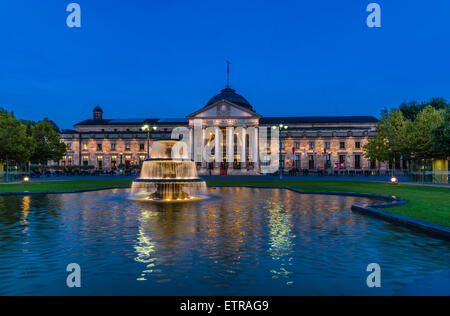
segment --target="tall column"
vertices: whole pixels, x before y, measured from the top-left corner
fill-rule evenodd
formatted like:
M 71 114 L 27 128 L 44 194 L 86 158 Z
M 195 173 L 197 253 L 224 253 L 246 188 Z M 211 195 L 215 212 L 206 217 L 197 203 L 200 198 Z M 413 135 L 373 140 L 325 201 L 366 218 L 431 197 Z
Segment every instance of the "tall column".
M 201 144 L 201 154 L 202 160 L 201 164 L 202 168 L 206 168 L 206 162 L 203 156 L 204 148 L 205 147 L 206 131 L 204 127 L 202 127 L 202 131 Z
M 260 160 L 259 149 L 259 135 L 258 126 L 255 126 L 254 129 L 254 136 L 253 134 L 254 140 L 254 150 L 253 157 L 255 171 L 259 171 L 259 164 Z
M 243 126 L 241 131 L 242 133 L 242 141 L 241 158 L 241 168 L 246 168 L 247 153 L 246 150 L 246 139 L 247 129 L 244 127 Z
M 217 125 L 214 129 L 215 139 L 214 137 L 215 153 L 215 168 L 220 168 L 221 163 L 223 158 L 222 157 L 222 147 L 220 133 L 221 132 L 219 127 Z
M 226 132 L 227 144 L 226 153 L 227 155 L 228 169 L 232 169 L 233 168 L 234 160 L 234 128 L 232 127 L 227 127 Z
M 194 160 L 194 132 L 193 127 L 190 127 L 189 130 L 189 145 L 188 143 L 189 149 L 189 159 Z

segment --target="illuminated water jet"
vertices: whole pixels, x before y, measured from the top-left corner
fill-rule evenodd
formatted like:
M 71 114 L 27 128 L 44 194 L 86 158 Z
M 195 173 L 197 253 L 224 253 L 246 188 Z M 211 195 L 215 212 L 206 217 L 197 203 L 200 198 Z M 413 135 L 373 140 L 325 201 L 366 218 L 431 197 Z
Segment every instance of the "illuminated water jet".
M 151 158 L 144 161 L 141 172 L 140 177 L 133 182 L 132 187 L 131 194 L 133 198 L 140 199 L 147 201 L 171 202 L 191 200 L 197 200 L 206 194 L 206 184 L 204 180 L 198 177 L 195 162 L 187 158 L 188 157 L 185 143 L 177 140 L 160 140 L 153 142 Z

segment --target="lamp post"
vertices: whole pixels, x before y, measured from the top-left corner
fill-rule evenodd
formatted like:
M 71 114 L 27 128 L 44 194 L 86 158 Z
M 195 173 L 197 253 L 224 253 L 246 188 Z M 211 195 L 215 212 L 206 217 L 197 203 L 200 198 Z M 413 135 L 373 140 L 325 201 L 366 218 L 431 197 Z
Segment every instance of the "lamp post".
M 120 153 L 120 159 L 119 170 L 122 175 L 123 172 L 123 153 Z
M 288 128 L 288 126 L 281 123 L 277 126 L 277 125 L 272 126 L 272 130 L 273 128 L 274 130 L 278 128 L 280 133 L 279 134 L 279 170 L 280 180 L 284 179 L 283 178 L 283 166 L 281 148 L 281 143 L 282 145 L 281 136 L 281 131 L 283 130 L 287 130 Z
M 150 143 L 149 145 L 150 137 L 150 126 L 149 124 L 145 124 L 142 128 L 143 131 L 147 131 L 147 159 L 151 158 L 150 157 Z M 157 126 L 154 125 L 152 128 L 153 131 L 155 131 L 157 130 Z
M 147 131 L 147 159 L 151 158 L 149 156 L 149 147 L 150 131 L 150 126 L 147 124 L 145 124 L 142 128 L 143 131 Z

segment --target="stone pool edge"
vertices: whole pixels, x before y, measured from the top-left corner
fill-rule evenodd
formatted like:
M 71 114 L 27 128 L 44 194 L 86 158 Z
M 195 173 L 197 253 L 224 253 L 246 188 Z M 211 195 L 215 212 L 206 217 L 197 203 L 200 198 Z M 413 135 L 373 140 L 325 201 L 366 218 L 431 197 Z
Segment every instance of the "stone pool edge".
M 382 203 L 366 205 L 352 205 L 351 210 L 357 212 L 374 217 L 404 227 L 430 235 L 434 237 L 450 241 L 450 227 L 447 227 L 429 222 L 424 221 L 405 216 L 383 211 L 378 208 L 388 208 L 405 205 L 407 204 L 406 200 L 400 197 L 394 196 L 365 193 L 325 191 L 310 191 L 302 190 L 286 186 L 275 186 L 271 187 L 263 186 L 239 185 L 214 185 L 210 187 L 241 187 L 267 189 L 286 189 L 297 193 L 304 194 L 329 195 L 348 196 L 363 197 L 381 199 L 386 201 L 386 203 Z M 0 196 L 20 196 L 31 195 L 54 194 L 59 194 L 78 193 L 118 189 L 128 189 L 129 187 L 118 186 L 114 187 L 96 188 L 75 190 L 57 191 L 43 191 L 21 192 L 1 192 Z
M 269 189 L 286 189 L 297 193 L 304 194 L 329 195 L 350 196 L 372 198 L 380 199 L 386 201 L 386 203 L 382 203 L 363 205 L 352 205 L 351 210 L 362 214 L 371 216 L 391 223 L 400 226 L 416 231 L 424 233 L 433 237 L 450 241 L 450 227 L 448 227 L 420 220 L 409 217 L 388 212 L 378 209 L 381 208 L 388 208 L 406 205 L 407 201 L 401 197 L 366 193 L 345 192 L 325 191 L 308 191 L 285 186 L 271 187 L 243 185 L 216 185 L 212 187 L 243 187 Z

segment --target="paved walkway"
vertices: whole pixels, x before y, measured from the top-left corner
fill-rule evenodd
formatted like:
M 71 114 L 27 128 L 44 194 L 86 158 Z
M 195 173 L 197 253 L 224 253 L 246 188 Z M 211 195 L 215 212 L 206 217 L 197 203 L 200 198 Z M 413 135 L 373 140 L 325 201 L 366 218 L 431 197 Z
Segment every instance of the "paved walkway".
M 283 176 L 283 180 L 317 181 L 360 181 L 386 183 L 390 181 L 390 177 L 382 176 Z M 30 182 L 53 181 L 87 180 L 133 180 L 137 177 L 131 176 L 122 176 L 100 175 L 98 176 L 55 176 L 43 178 L 32 178 Z M 245 180 L 268 181 L 275 181 L 279 180 L 279 176 L 202 176 L 206 180 L 240 180 L 245 181 Z M 423 184 L 410 182 L 408 177 L 398 177 L 401 184 L 404 184 L 420 186 L 441 187 L 450 188 L 450 185 L 441 184 Z M 22 182 L 14 182 L 18 184 Z
M 378 176 L 283 176 L 283 180 L 289 180 L 312 181 L 355 181 L 372 182 L 385 183 L 390 182 L 390 177 Z M 223 177 L 217 176 L 203 176 L 204 179 L 209 180 L 246 180 L 269 181 L 275 181 L 279 180 L 279 176 L 227 176 Z M 450 185 L 442 184 L 425 184 L 410 182 L 408 177 L 398 177 L 399 183 L 404 184 L 420 186 L 441 187 L 450 188 Z

